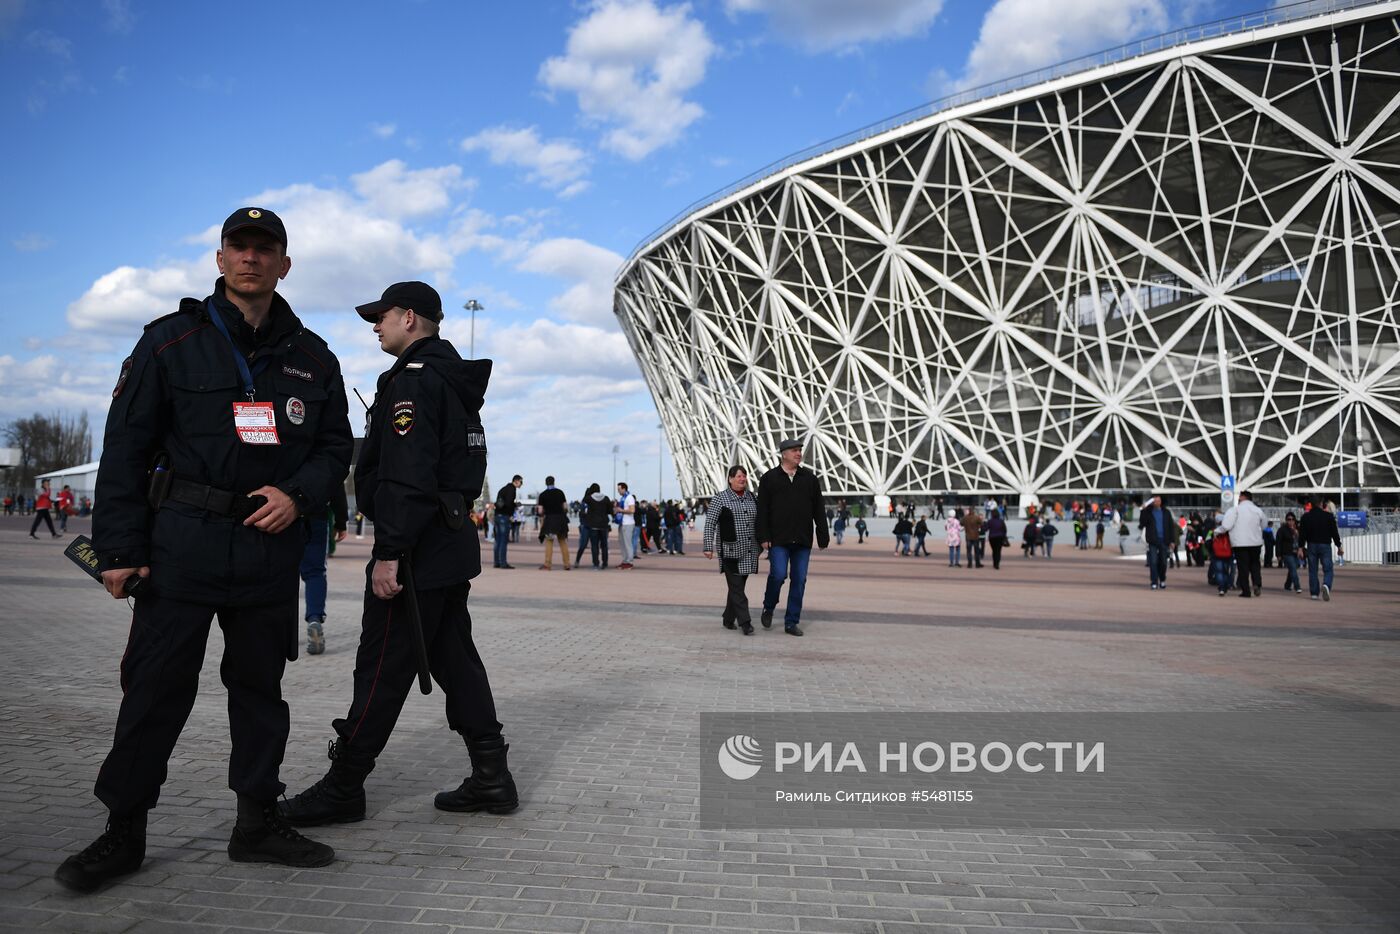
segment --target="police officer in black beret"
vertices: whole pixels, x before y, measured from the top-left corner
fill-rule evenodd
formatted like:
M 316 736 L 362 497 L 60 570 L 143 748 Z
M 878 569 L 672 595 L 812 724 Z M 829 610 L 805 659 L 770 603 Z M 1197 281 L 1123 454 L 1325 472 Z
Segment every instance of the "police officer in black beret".
M 383 350 L 398 359 L 379 379 L 364 444 L 355 470 L 356 506 L 374 521 L 373 557 L 368 566 L 362 629 L 353 678 L 353 696 L 347 715 L 332 724 L 337 737 L 330 745 L 331 766 L 324 778 L 280 807 L 287 822 L 302 826 L 360 821 L 367 811 L 363 784 L 387 742 L 416 676 L 417 664 L 410 626 L 419 625 L 432 675 L 445 693 L 448 727 L 464 736 L 473 770 L 459 788 L 436 795 L 435 806 L 442 810 L 510 813 L 519 805 L 487 675 L 472 638 L 467 601 L 471 580 L 480 574 L 479 542 L 468 512 L 484 485 L 487 451 L 479 414 L 492 367 L 489 360 L 465 360 L 438 333 L 443 314 L 439 293 L 421 281 L 391 285 L 379 300 L 356 308 L 373 325 Z M 418 620 L 402 582 L 404 563 L 411 564 Z
M 144 858 L 147 812 L 156 805 L 169 758 L 194 703 L 211 621 L 217 617 L 225 639 L 221 675 L 228 692 L 232 747 L 228 783 L 237 795 L 237 820 L 227 849 L 231 860 L 305 867 L 324 866 L 335 858 L 330 847 L 308 840 L 280 819 L 274 802 L 285 789 L 278 776 L 289 731 L 289 710 L 279 690 L 286 661 L 295 658 L 299 641 L 298 568 L 306 536 L 300 513 L 325 503 L 347 474 L 353 444 L 340 365 L 323 340 L 304 327 L 275 288 L 291 267 L 284 223 L 270 210 L 243 207 L 225 221 L 216 260 L 222 276 L 207 299 L 183 299 L 178 311 L 150 323 L 120 370 L 109 410 L 96 486 L 93 537 L 104 584 L 115 599 L 135 595 L 132 625 L 121 667 L 122 698 L 113 745 L 97 777 L 96 795 L 111 812 L 105 832 L 90 846 L 61 864 L 55 878 L 69 888 L 86 892 L 139 868 Z

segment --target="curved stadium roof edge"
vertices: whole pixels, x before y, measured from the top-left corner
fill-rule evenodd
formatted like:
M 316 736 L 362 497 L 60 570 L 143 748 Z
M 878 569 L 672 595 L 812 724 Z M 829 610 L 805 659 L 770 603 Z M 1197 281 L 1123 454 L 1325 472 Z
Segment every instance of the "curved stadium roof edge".
M 1040 82 L 1032 82 L 1013 89 L 949 106 L 878 132 L 846 142 L 791 163 L 689 210 L 636 246 L 614 277 L 614 284 L 621 282 L 644 253 L 696 220 L 719 211 L 791 175 L 798 174 L 936 124 L 1103 79 L 1123 72 L 1134 71 L 1182 56 L 1185 50 L 1209 52 L 1316 29 L 1320 23 L 1340 24 L 1382 15 L 1387 10 L 1400 12 L 1400 0 L 1305 0 L 1301 2 L 1211 23 L 1228 23 L 1296 11 L 1292 17 L 1268 25 L 1248 27 L 1209 38 L 1190 39 L 1153 51 L 1086 68 Z M 1118 47 L 1124 49 L 1162 39 L 1159 35 Z M 1018 75 L 1005 80 L 1013 83 L 1026 76 Z M 1100 52 L 1086 57 L 1095 58 L 1106 53 Z

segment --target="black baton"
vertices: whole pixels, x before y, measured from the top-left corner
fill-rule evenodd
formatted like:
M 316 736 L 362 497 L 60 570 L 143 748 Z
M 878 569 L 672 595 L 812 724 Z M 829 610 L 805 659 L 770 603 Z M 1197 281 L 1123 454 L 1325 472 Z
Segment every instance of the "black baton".
M 408 616 L 408 626 L 417 667 L 419 687 L 422 694 L 427 695 L 431 694 L 431 680 L 422 623 L 410 559 L 405 555 L 399 562 L 399 582 L 403 588 L 404 605 Z

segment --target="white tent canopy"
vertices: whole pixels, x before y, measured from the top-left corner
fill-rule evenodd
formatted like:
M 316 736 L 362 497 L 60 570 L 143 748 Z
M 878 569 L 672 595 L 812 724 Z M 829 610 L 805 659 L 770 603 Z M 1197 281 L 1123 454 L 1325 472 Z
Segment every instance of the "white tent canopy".
M 99 463 L 92 462 L 79 465 L 45 473 L 36 476 L 36 483 L 45 479 L 51 480 L 51 486 L 56 493 L 64 485 L 70 486 L 76 498 L 93 496 Z

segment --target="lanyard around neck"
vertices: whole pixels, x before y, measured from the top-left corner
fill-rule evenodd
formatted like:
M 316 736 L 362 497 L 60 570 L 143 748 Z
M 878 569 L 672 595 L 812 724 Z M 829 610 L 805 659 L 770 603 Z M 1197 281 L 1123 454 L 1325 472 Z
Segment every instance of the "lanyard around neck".
M 250 403 L 255 397 L 254 378 L 264 370 L 270 361 L 268 356 L 257 361 L 251 368 L 234 341 L 223 318 L 221 311 L 217 308 L 212 298 L 207 301 L 208 313 L 213 323 L 229 344 L 242 382 L 245 395 Z

